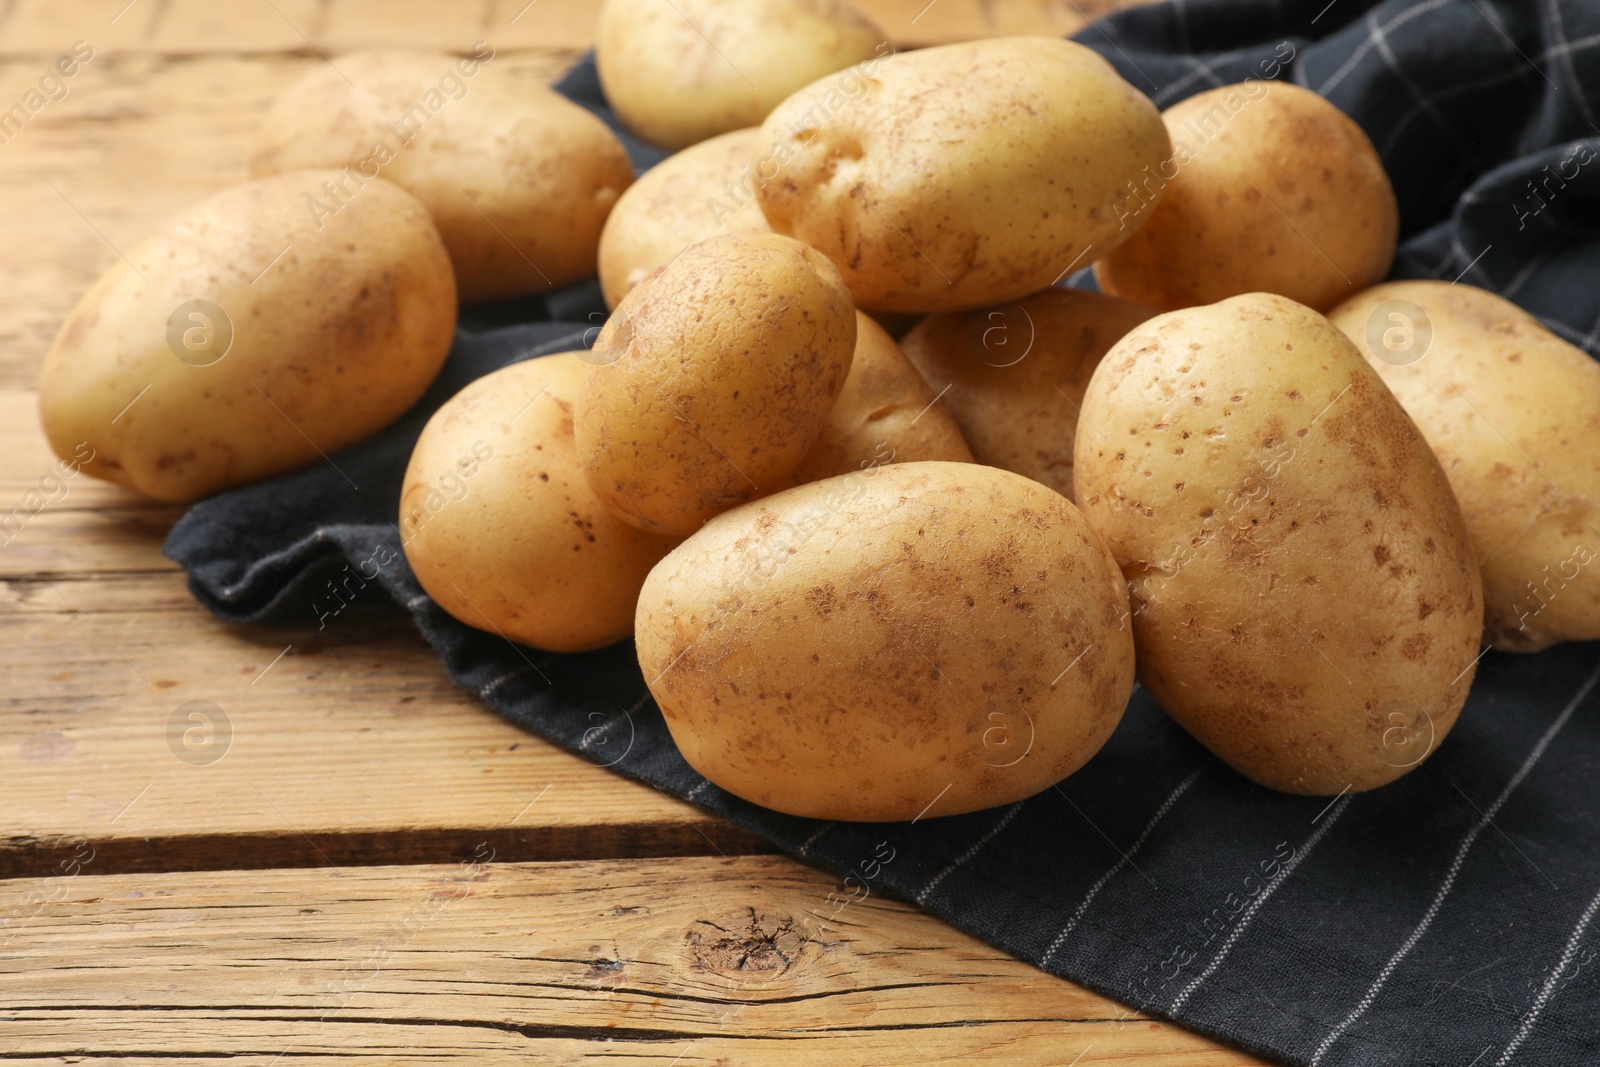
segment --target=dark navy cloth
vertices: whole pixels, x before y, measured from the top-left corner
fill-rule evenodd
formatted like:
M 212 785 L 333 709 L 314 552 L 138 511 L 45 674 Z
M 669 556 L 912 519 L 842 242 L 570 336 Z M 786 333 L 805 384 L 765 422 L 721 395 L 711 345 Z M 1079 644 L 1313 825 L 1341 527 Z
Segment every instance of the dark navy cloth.
M 596 284 L 589 281 L 548 297 L 468 310 L 445 374 L 413 412 L 388 430 L 315 466 L 196 503 L 172 531 L 165 550 L 188 570 L 194 594 L 222 619 L 312 618 L 330 577 L 358 568 L 411 614 L 452 675 L 505 717 L 561 746 L 690 801 L 845 877 L 838 893 L 798 921 L 824 935 L 834 912 L 865 892 L 894 892 L 1001 948 L 1110 996 L 1287 1064 L 1470 1066 L 1600 1064 L 1600 647 L 1568 644 L 1531 657 L 1488 653 L 1458 726 L 1419 770 L 1376 792 L 1317 800 L 1256 788 L 1207 754 L 1137 689 L 1121 728 L 1085 769 L 1032 799 L 994 811 L 890 825 L 824 823 L 780 815 L 732 797 L 694 773 L 675 750 L 627 643 L 579 656 L 546 654 L 458 624 L 427 599 L 405 564 L 394 523 L 402 469 L 426 416 L 464 383 L 503 364 L 588 344 L 605 313 Z M 1118 13 L 1079 34 L 1160 105 L 1244 77 L 1283 77 L 1323 94 L 1363 126 L 1383 156 L 1402 206 L 1402 245 L 1393 276 L 1458 279 L 1505 294 L 1593 355 L 1600 339 L 1600 0 L 1186 0 Z M 611 120 L 588 61 L 562 81 L 561 90 Z M 662 156 L 629 139 L 641 169 Z

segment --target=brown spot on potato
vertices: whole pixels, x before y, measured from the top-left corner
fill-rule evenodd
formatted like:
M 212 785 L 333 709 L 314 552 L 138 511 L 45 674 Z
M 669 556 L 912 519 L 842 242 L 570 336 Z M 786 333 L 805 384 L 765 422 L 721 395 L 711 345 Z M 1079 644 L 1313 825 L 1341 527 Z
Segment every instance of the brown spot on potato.
M 1417 661 L 1424 659 L 1432 643 L 1432 636 L 1425 633 L 1419 633 L 1407 639 L 1402 645 L 1402 653 L 1408 660 Z

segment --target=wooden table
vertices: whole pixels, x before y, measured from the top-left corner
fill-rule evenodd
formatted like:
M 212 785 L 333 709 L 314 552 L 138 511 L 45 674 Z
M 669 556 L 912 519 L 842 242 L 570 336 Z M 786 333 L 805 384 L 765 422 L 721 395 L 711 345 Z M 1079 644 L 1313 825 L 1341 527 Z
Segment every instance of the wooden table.
M 278 90 L 329 54 L 372 45 L 464 48 L 488 38 L 508 61 L 554 76 L 588 44 L 595 12 L 579 0 L 492 0 L 451 4 L 409 0 L 0 0 L 0 100 L 18 99 L 75 40 L 96 52 L 56 100 L 0 147 L 0 515 L 55 497 L 0 541 L 0 1057 L 52 1064 L 117 1056 L 129 1062 L 302 1062 L 370 1056 L 388 1062 L 534 1062 L 924 1064 L 955 1062 L 1234 1065 L 1255 1061 L 1037 971 L 899 902 L 874 897 L 846 911 L 821 941 L 800 936 L 788 920 L 825 900 L 835 880 L 690 807 L 519 732 L 455 688 L 404 616 L 356 607 L 328 626 L 229 627 L 195 605 L 159 545 L 180 511 L 80 477 L 58 490 L 35 414 L 34 376 L 55 329 L 83 288 L 128 245 L 189 203 L 243 177 L 254 122 Z M 1070 32 L 1103 3 L 864 2 L 896 40 L 910 45 L 1004 31 Z M 200 757 L 182 743 L 190 700 L 221 708 Z

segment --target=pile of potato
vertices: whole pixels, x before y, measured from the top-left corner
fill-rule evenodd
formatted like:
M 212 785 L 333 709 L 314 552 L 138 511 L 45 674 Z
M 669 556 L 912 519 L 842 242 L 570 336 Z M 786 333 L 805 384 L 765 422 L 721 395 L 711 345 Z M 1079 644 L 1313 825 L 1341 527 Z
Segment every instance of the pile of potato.
M 437 411 L 416 444 L 399 501 L 399 533 L 412 569 L 435 602 L 465 623 L 553 651 L 583 651 L 635 636 L 640 667 L 687 761 L 732 793 L 794 815 L 880 821 L 968 811 L 1031 796 L 1082 766 L 1116 729 L 1137 676 L 1178 723 L 1242 774 L 1275 790 L 1328 795 L 1392 782 L 1439 746 L 1462 708 L 1484 643 L 1515 651 L 1599 637 L 1600 366 L 1503 299 L 1463 284 L 1385 283 L 1399 217 L 1387 175 L 1362 130 L 1316 94 L 1273 80 L 1221 87 L 1160 112 L 1091 50 L 1056 38 L 1006 37 L 898 54 L 871 23 L 836 0 L 609 0 L 601 16 L 597 65 L 608 97 L 630 130 L 678 153 L 634 182 L 623 147 L 600 121 L 477 48 L 469 58 L 403 52 L 347 55 L 287 90 L 263 124 L 249 182 L 215 196 L 117 263 L 68 316 L 41 377 L 43 424 L 61 456 L 90 441 L 88 471 L 164 500 L 188 500 L 310 462 L 389 423 L 420 397 L 448 354 L 457 303 L 542 292 L 597 272 L 611 314 L 590 350 L 520 362 L 474 382 Z M 1102 292 L 1056 287 L 1092 265 Z

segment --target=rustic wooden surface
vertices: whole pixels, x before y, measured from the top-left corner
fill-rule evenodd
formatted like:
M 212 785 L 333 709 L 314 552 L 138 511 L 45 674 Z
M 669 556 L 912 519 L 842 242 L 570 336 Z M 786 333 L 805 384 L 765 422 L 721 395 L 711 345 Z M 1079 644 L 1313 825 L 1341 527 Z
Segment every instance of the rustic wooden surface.
M 802 936 L 788 921 L 834 888 L 828 877 L 777 857 L 633 859 L 566 864 L 511 864 L 486 853 L 475 863 L 413 866 L 43 879 L 27 887 L 57 897 L 0 951 L 35 961 L 30 971 L 0 970 L 7 1054 L 41 1058 L 155 1055 L 334 1058 L 362 1048 L 391 1062 L 543 1062 L 616 1057 L 651 1063 L 936 1064 L 965 1062 L 1205 1065 L 1227 1061 L 1202 1039 L 1138 1016 L 1016 961 L 901 904 L 870 898 L 846 910 L 817 940 Z
M 1223 1067 L 1256 1062 L 1024 965 L 902 904 L 870 897 L 813 940 L 790 924 L 835 889 L 833 881 L 687 805 L 559 751 L 501 721 L 452 684 L 405 619 L 357 605 L 327 626 L 227 627 L 195 605 L 159 545 L 179 511 L 79 477 L 0 550 L 0 977 L 0 1056 L 55 1064 L 112 1056 L 131 1063 L 379 1058 L 386 1062 L 570 1062 L 615 1057 L 638 1063 L 1131 1063 Z M 490 38 L 507 61 L 553 77 L 589 43 L 595 10 L 580 0 L 484 0 L 474 3 L 380 0 L 0 0 L 0 101 L 21 96 L 56 55 L 83 39 L 97 55 L 0 154 L 0 513 L 17 505 L 53 464 L 34 416 L 33 378 L 54 330 L 83 288 L 129 244 L 193 201 L 243 177 L 254 121 L 280 88 L 328 54 L 374 45 L 461 48 Z M 896 41 L 912 46 L 999 32 L 1070 33 L 1108 0 L 862 0 Z M 228 716 L 232 737 L 218 759 L 198 765 L 177 758 L 169 718 L 188 700 L 211 700 Z

